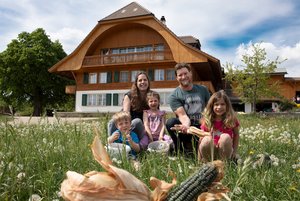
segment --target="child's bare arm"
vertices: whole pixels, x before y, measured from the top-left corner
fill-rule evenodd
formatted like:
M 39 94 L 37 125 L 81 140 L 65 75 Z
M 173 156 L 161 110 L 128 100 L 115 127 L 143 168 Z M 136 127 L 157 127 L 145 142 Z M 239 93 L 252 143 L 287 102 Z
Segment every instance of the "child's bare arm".
M 159 137 L 159 140 L 163 140 L 163 136 L 165 132 L 165 123 L 166 119 L 164 114 L 162 117 L 162 121 L 161 122 L 162 126 Z
M 145 110 L 143 113 L 143 120 L 145 129 L 148 136 L 151 142 L 152 141 L 153 141 L 152 133 L 149 127 L 149 123 L 147 115 L 147 113 Z
M 127 133 L 126 137 L 131 148 L 136 152 L 140 152 L 140 148 L 139 144 L 135 143 L 132 139 L 129 133 L 128 135 Z
M 114 132 L 111 136 L 108 137 L 108 143 L 112 143 L 118 139 L 119 137 L 119 133 L 118 132 Z

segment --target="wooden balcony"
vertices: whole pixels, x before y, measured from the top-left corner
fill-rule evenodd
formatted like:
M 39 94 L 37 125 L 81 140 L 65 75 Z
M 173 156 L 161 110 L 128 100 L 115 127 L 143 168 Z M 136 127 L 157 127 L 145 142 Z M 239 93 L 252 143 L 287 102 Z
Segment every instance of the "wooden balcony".
M 118 54 L 102 55 L 86 56 L 83 61 L 83 67 L 99 66 L 103 65 L 118 64 L 139 63 L 145 63 L 161 61 L 167 61 L 174 60 L 170 51 L 153 51 L 151 52 L 139 52 L 123 54 Z

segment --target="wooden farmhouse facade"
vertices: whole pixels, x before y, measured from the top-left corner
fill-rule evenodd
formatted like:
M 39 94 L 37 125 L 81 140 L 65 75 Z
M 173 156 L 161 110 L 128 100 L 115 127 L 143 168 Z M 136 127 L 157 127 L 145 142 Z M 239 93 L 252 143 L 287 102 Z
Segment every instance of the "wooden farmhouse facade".
M 177 37 L 166 25 L 164 17 L 157 19 L 155 15 L 135 2 L 133 2 L 99 21 L 97 25 L 93 29 L 73 52 L 48 70 L 49 72 L 64 75 L 75 80 L 75 86 L 66 86 L 66 93 L 75 94 L 76 100 L 75 112 L 115 112 L 120 110 L 124 94 L 130 89 L 137 73 L 141 71 L 147 72 L 151 81 L 150 85 L 152 89 L 160 93 L 161 99 L 161 109 L 170 111 L 167 100 L 170 93 L 178 84 L 175 78 L 174 67 L 177 63 L 182 62 L 190 63 L 192 67 L 194 83 L 206 85 L 211 93 L 223 88 L 223 73 L 219 60 L 201 50 L 201 46 L 199 40 L 191 36 Z
M 288 73 L 287 72 L 285 68 L 276 68 L 274 72 L 270 74 L 270 78 L 269 82 L 270 84 L 274 83 L 278 83 L 278 92 L 282 97 L 273 98 L 264 98 L 264 99 L 259 101 L 259 102 L 256 106 L 257 111 L 265 111 L 269 112 L 274 111 L 279 111 L 279 105 L 282 100 L 283 96 L 284 98 L 288 100 L 292 100 L 296 101 L 297 97 L 300 101 L 300 78 L 294 77 L 286 77 L 284 76 Z M 243 111 L 247 113 L 252 112 L 253 110 L 253 106 L 249 103 L 245 104 L 241 103 L 241 100 L 235 95 L 234 90 L 230 89 L 225 83 L 225 89 L 227 94 L 229 95 L 234 108 L 237 111 Z

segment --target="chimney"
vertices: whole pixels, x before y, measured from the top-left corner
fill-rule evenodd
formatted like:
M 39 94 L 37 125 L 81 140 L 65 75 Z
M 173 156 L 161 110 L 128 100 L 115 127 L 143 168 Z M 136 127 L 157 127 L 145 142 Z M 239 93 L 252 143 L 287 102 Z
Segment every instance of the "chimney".
M 162 16 L 160 20 L 165 26 L 166 24 L 166 20 L 164 16 Z

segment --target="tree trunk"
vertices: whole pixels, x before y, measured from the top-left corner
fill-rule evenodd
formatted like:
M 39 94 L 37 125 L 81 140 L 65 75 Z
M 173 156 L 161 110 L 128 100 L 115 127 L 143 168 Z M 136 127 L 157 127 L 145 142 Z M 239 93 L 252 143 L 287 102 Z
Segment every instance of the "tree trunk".
M 34 107 L 33 116 L 41 116 L 42 111 L 42 107 L 41 102 L 38 102 L 34 101 Z
M 35 96 L 34 94 L 33 101 L 34 110 L 33 112 L 33 116 L 41 116 L 42 110 L 42 92 L 41 94 L 39 89 L 36 89 Z

